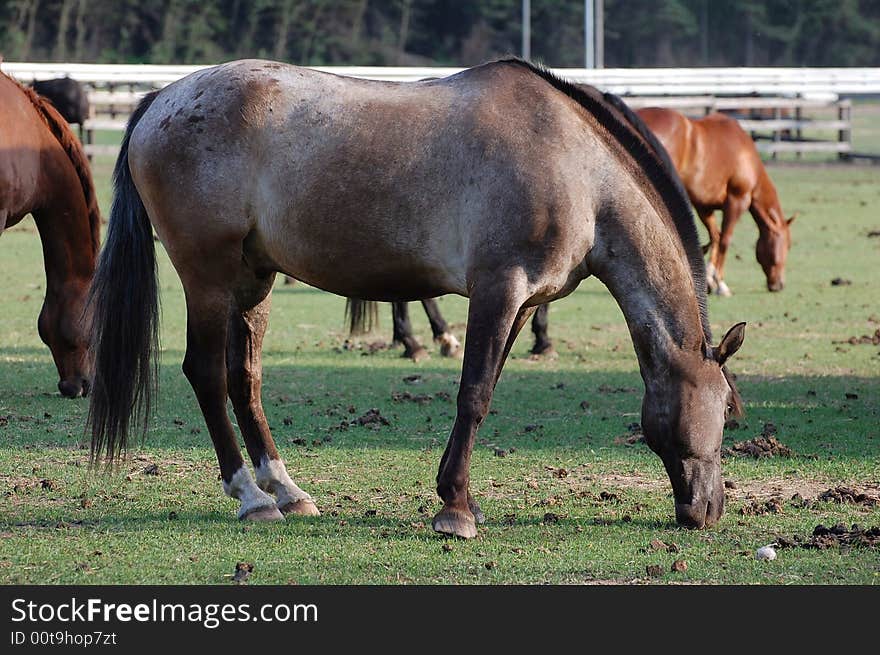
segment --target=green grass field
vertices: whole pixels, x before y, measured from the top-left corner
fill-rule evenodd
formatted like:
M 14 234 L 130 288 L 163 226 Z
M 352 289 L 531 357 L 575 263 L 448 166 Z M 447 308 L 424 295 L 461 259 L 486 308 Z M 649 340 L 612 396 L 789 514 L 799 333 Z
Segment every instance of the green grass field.
M 727 457 L 724 476 L 732 483 L 725 515 L 717 528 L 691 532 L 675 527 L 670 487 L 661 463 L 643 444 L 627 444 L 628 425 L 639 420 L 642 386 L 625 323 L 610 294 L 594 279 L 551 308 L 551 330 L 561 357 L 536 363 L 527 357 L 531 334 L 521 335 L 508 362 L 473 458 L 472 487 L 488 518 L 475 541 L 447 541 L 432 534 L 429 521 L 440 506 L 432 481 L 452 422 L 460 363 L 437 356 L 418 366 L 370 343 L 390 340 L 390 310 L 383 309 L 381 330 L 344 348 L 343 299 L 299 285 L 277 287 L 265 350 L 264 405 L 276 439 L 295 480 L 316 498 L 323 516 L 269 525 L 246 525 L 235 520 L 236 503 L 222 494 L 213 450 L 192 392 L 180 370 L 185 330 L 180 283 L 162 252 L 160 265 L 163 303 L 161 399 L 146 440 L 113 475 L 90 471 L 83 428 L 87 402 L 61 399 L 49 351 L 38 339 L 35 325 L 44 290 L 39 240 L 30 219 L 0 239 L 4 276 L 0 296 L 0 583 L 229 583 L 239 560 L 254 564 L 250 583 L 691 583 L 880 583 L 879 548 L 781 549 L 775 562 L 755 561 L 754 550 L 779 538 L 808 537 L 817 524 L 880 525 L 880 506 L 817 501 L 822 491 L 843 485 L 880 498 L 880 359 L 877 346 L 839 343 L 880 329 L 880 292 L 877 285 L 880 239 L 868 234 L 879 229 L 880 167 L 783 165 L 771 169 L 788 215 L 798 210 L 784 293 L 768 294 L 753 253 L 757 230 L 747 215 L 737 228 L 727 274 L 734 298 L 710 300 L 710 317 L 716 337 L 738 320 L 749 322 L 745 345 L 731 364 L 747 406 L 746 417 L 724 435 L 726 445 L 756 437 L 769 422 L 793 456 L 758 459 Z M 356 426 L 338 427 L 374 407 L 392 423 L 376 431 Z M 449 297 L 440 306 L 462 337 L 466 301 Z M 109 161 L 98 161 L 95 169 L 103 208 L 109 209 Z M 397 390 L 434 396 L 424 404 L 391 400 Z M 426 320 L 414 305 L 413 318 L 422 340 L 430 341 Z M 685 560 L 686 571 L 670 571 L 674 560 Z M 416 386 L 402 380 L 416 372 L 422 379 Z M 852 281 L 848 286 L 831 286 L 837 276 Z M 648 565 L 660 565 L 660 575 L 648 576 Z

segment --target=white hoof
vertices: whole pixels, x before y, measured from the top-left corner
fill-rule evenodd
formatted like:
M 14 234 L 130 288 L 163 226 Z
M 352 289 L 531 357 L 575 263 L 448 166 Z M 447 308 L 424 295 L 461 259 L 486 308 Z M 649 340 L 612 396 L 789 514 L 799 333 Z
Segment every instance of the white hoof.
M 459 357 L 462 352 L 460 343 L 455 336 L 447 332 L 438 337 L 436 340 L 440 345 L 440 351 L 442 356 L 447 357 Z

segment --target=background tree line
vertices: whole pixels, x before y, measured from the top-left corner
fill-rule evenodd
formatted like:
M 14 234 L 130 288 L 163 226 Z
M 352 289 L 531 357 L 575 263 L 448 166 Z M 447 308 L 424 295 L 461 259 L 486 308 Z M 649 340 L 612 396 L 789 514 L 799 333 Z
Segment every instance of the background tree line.
M 0 0 L 0 55 L 14 61 L 64 61 L 118 63 L 214 63 L 235 58 L 257 56 L 310 65 L 473 65 L 503 54 L 520 53 L 522 0 Z M 880 61 L 880 3 L 876 0 L 605 0 L 605 66 L 876 66 Z M 583 67 L 583 0 L 532 0 L 532 58 L 557 67 Z

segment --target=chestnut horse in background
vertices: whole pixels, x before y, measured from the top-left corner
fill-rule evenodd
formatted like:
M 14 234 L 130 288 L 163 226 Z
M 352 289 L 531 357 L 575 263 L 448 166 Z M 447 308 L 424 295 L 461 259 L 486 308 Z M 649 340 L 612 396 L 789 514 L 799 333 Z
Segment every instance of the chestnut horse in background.
M 709 232 L 710 240 L 707 279 L 710 290 L 729 297 L 730 291 L 724 280 L 724 266 L 734 227 L 744 211 L 749 210 L 758 226 L 759 236 L 756 246 L 756 258 L 764 270 L 768 291 L 781 291 L 784 285 L 784 268 L 791 242 L 790 225 L 795 217 L 786 219 L 782 211 L 777 192 L 762 162 L 752 139 L 733 118 L 717 113 L 698 119 L 692 119 L 674 110 L 653 107 L 637 110 L 638 114 L 665 147 L 701 220 Z M 714 217 L 714 211 L 722 209 L 723 217 L 720 232 Z
M 88 358 L 88 340 L 82 321 L 86 298 L 96 266 L 100 240 L 100 214 L 87 157 L 79 141 L 64 119 L 48 101 L 0 72 L 0 232 L 17 224 L 28 214 L 33 215 L 42 243 L 46 276 L 46 294 L 38 322 L 39 336 L 50 348 L 60 379 L 58 387 L 63 396 L 76 397 L 88 394 L 91 371 Z

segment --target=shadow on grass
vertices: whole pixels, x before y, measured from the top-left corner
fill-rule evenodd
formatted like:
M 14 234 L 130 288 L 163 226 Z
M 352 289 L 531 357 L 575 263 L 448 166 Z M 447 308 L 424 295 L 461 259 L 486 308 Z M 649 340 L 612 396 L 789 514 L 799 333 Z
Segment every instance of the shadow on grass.
M 263 398 L 266 414 L 276 440 L 283 451 L 315 456 L 324 450 L 354 451 L 391 449 L 432 451 L 442 449 L 456 414 L 458 367 L 405 364 L 388 352 L 368 358 L 348 352 L 326 355 L 340 362 L 326 365 L 267 365 L 264 370 Z M 622 439 L 639 420 L 644 386 L 638 373 L 601 370 L 549 370 L 552 364 L 519 362 L 506 368 L 496 391 L 492 409 L 480 431 L 478 449 L 485 447 L 507 452 L 534 452 L 558 448 L 637 453 L 645 447 L 626 445 Z M 796 457 L 834 457 L 864 460 L 880 458 L 880 379 L 850 376 L 789 376 L 782 378 L 740 376 L 737 383 L 746 403 L 746 415 L 726 435 L 726 442 L 747 440 L 759 435 L 771 422 L 779 440 L 793 449 Z M 43 370 L 22 372 L 16 362 L 0 363 L 0 380 L 6 381 L 0 425 L 0 448 L 73 448 L 82 437 L 89 401 L 63 399 L 54 389 L 54 371 L 51 384 L 33 386 L 44 379 Z M 159 402 L 144 445 L 151 449 L 211 449 L 209 437 L 191 388 L 177 366 L 162 366 Z M 390 423 L 361 426 L 357 420 L 373 407 Z M 4 348 L 0 355 L 32 356 L 43 351 L 31 348 Z M 406 381 L 416 374 L 418 384 Z M 141 442 L 133 437 L 130 444 L 135 447 Z
M 112 531 L 119 532 L 147 532 L 159 529 L 180 530 L 220 527 L 230 530 L 257 533 L 264 530 L 276 535 L 279 526 L 286 525 L 293 529 L 307 528 L 318 535 L 337 534 L 340 530 L 377 532 L 382 538 L 398 540 L 423 540 L 426 536 L 457 541 L 457 537 L 451 537 L 434 532 L 430 525 L 431 517 L 415 513 L 409 519 L 382 515 L 368 516 L 341 513 L 335 516 L 327 513 L 317 517 L 287 517 L 284 522 L 255 523 L 238 520 L 231 508 L 229 513 L 215 510 L 203 512 L 188 510 L 178 510 L 171 512 L 135 511 L 104 515 L 100 518 L 73 519 L 56 517 L 22 521 L 1 520 L 1 529 L 31 529 L 39 533 L 49 532 L 86 530 L 92 532 Z M 584 507 L 584 515 L 560 517 L 552 522 L 545 522 L 539 515 L 532 518 L 518 518 L 514 522 L 488 517 L 486 522 L 477 528 L 497 533 L 507 530 L 528 529 L 540 527 L 568 532 L 578 529 L 600 530 L 604 528 L 640 528 L 650 530 L 671 530 L 680 527 L 672 520 L 647 519 L 636 517 L 629 519 L 594 518 Z M 425 530 L 414 530 L 413 521 L 424 520 Z
M 597 529 L 610 527 L 624 528 L 628 526 L 645 528 L 651 530 L 661 530 L 674 529 L 679 527 L 674 520 L 649 519 L 637 517 L 623 518 L 591 518 L 587 516 L 576 516 L 569 515 L 548 521 L 546 517 L 538 516 L 526 518 L 519 517 L 512 521 L 488 517 L 482 527 L 493 530 L 501 530 L 507 528 L 528 528 L 541 527 L 567 529 L 581 528 L 586 529 Z

